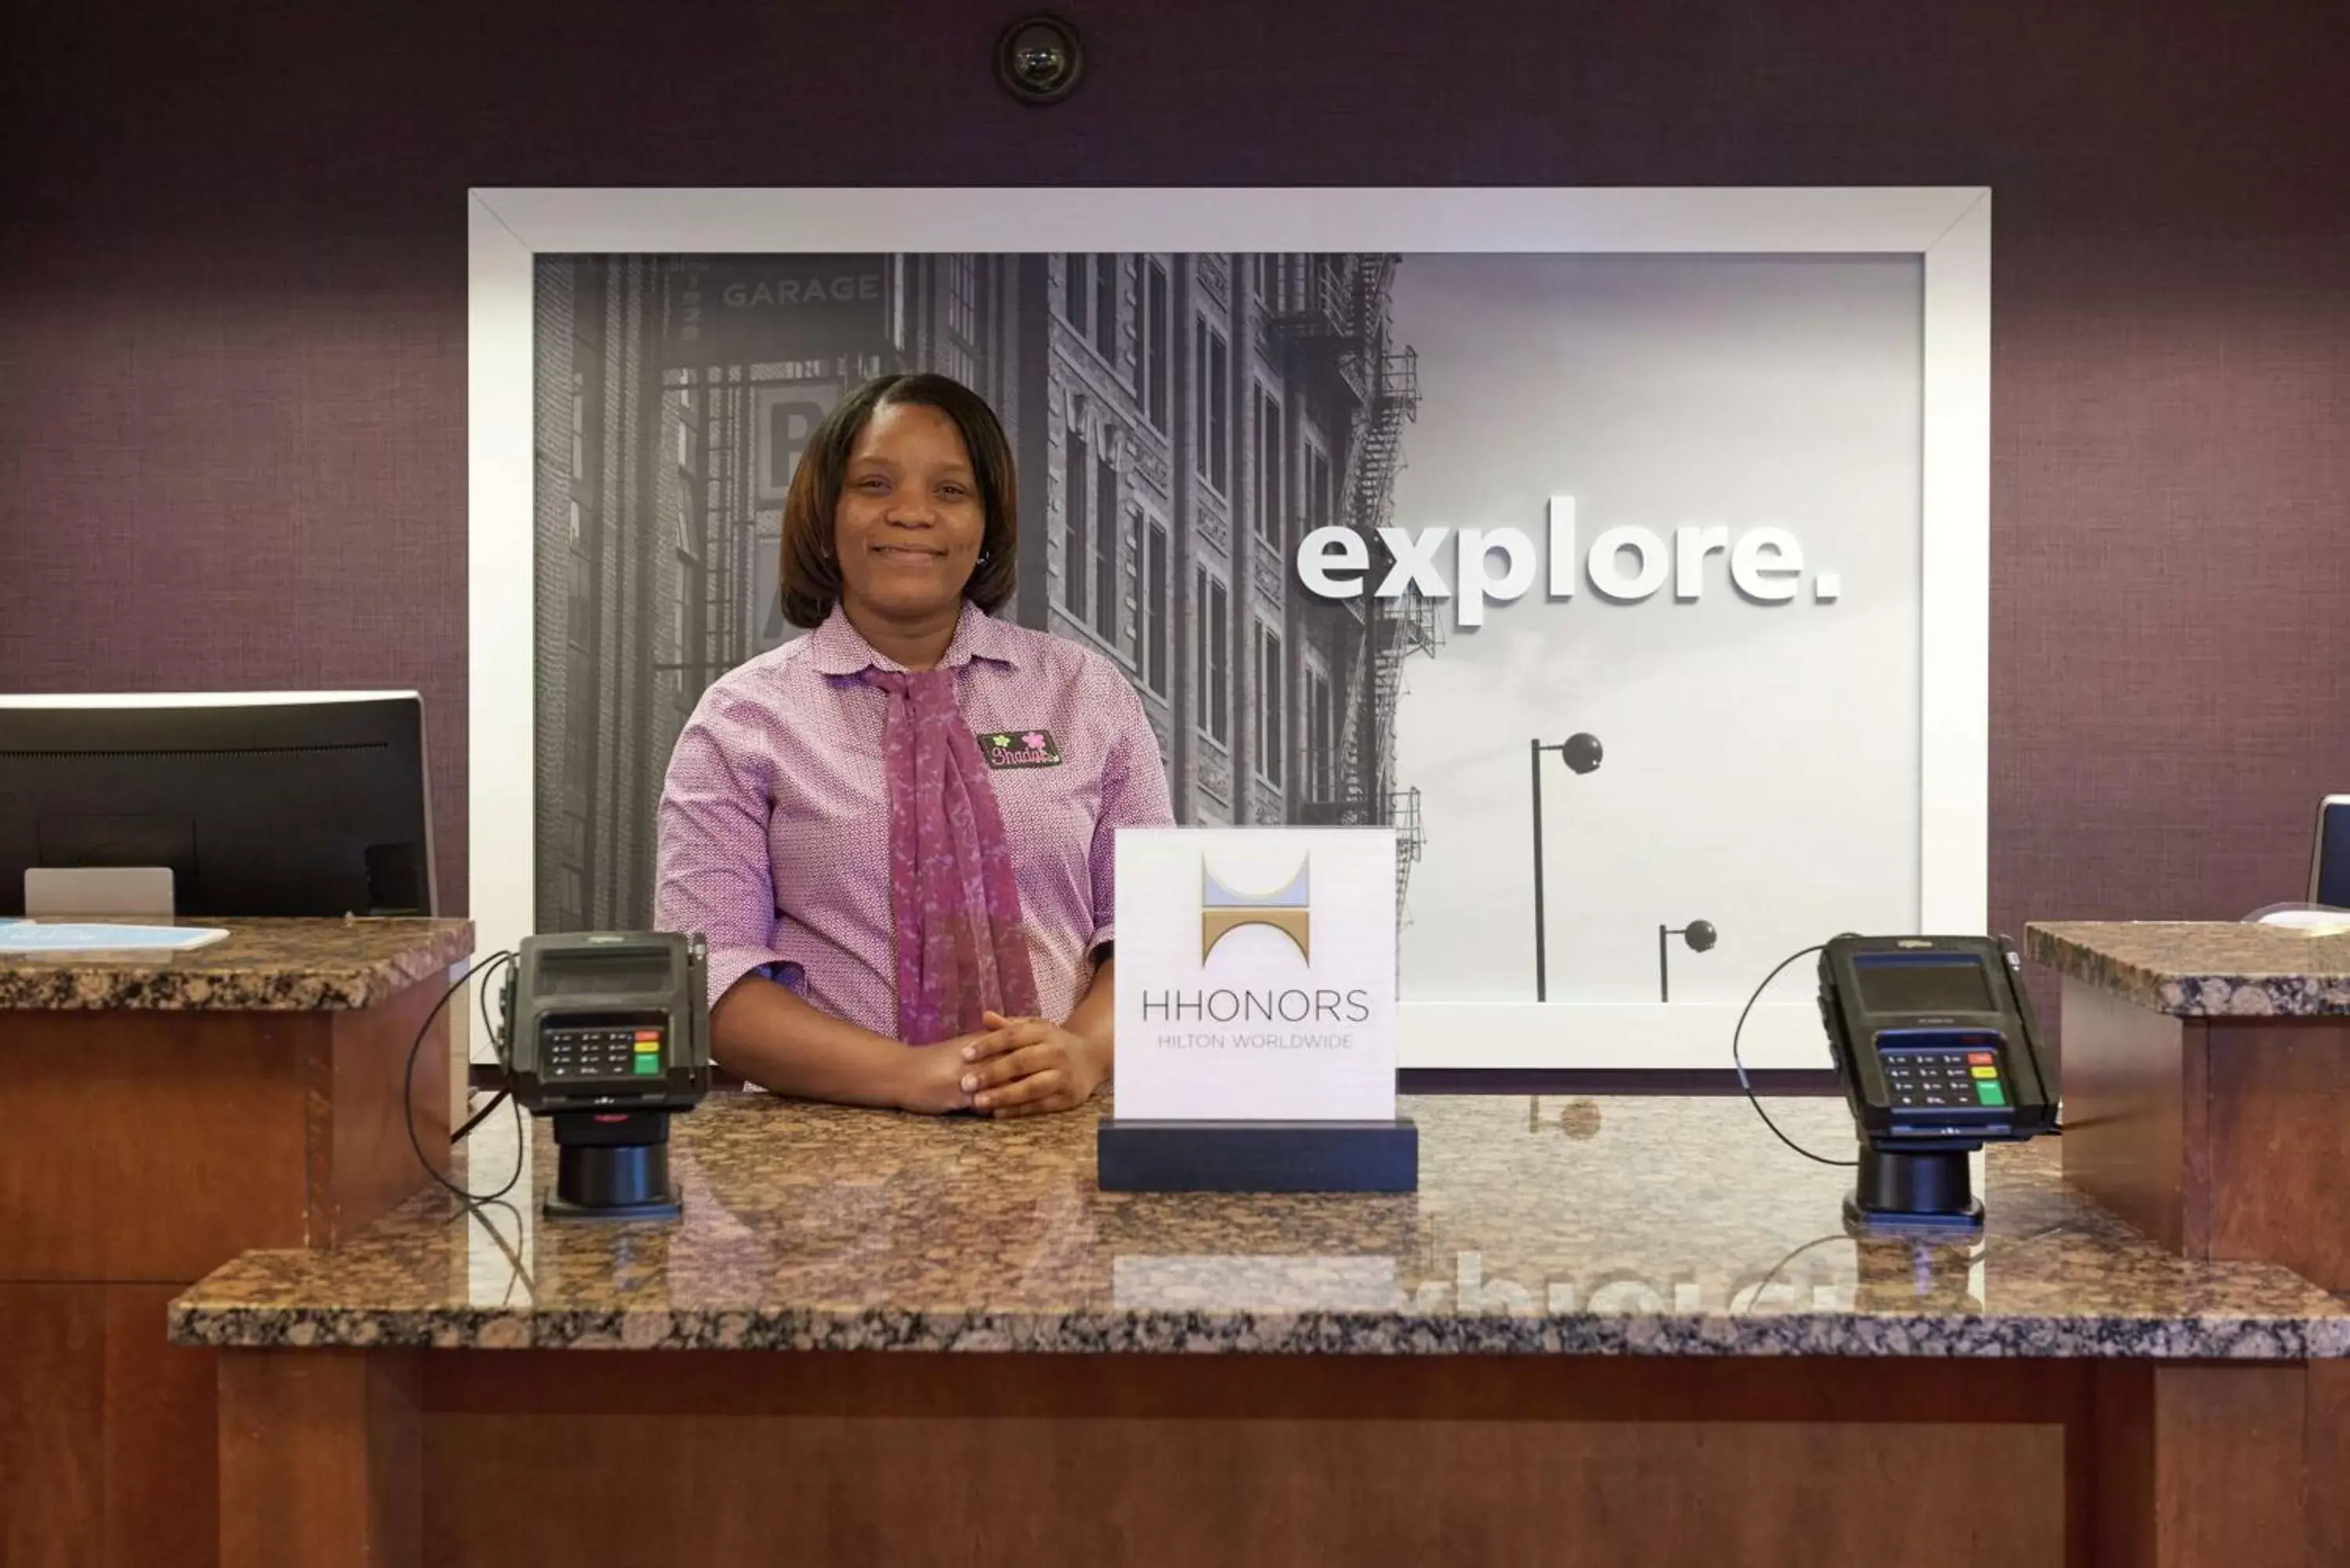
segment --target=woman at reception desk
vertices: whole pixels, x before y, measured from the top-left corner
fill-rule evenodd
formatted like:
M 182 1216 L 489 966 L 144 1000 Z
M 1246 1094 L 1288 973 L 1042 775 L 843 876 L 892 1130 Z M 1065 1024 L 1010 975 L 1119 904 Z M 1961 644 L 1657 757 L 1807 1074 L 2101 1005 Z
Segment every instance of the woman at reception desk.
M 979 397 L 946 378 L 922 374 L 879 377 L 846 398 L 813 436 L 786 499 L 780 569 L 784 609 L 809 635 L 740 666 L 707 691 L 675 748 L 660 808 L 657 925 L 709 940 L 714 1059 L 752 1083 L 811 1098 L 917 1110 L 1017 1116 L 1081 1105 L 1109 1075 L 1113 1050 L 1113 846 L 1118 827 L 1170 824 L 1169 791 L 1154 733 L 1133 690 L 1111 661 L 1070 641 L 992 618 L 1013 592 L 1018 504 L 1011 452 L 995 415 Z

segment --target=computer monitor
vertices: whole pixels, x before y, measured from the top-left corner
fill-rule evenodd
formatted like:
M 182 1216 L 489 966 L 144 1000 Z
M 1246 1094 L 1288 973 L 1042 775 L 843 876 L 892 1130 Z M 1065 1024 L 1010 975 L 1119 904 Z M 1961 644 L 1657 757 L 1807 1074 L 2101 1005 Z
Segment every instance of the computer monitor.
M 2309 893 L 2309 903 L 2350 909 L 2350 794 L 2327 795 L 2320 804 L 2314 846 Z
M 0 695 L 0 915 L 24 914 L 24 874 L 28 867 L 168 867 L 174 874 L 176 910 L 202 918 L 437 914 L 421 700 L 414 691 L 28 696 Z

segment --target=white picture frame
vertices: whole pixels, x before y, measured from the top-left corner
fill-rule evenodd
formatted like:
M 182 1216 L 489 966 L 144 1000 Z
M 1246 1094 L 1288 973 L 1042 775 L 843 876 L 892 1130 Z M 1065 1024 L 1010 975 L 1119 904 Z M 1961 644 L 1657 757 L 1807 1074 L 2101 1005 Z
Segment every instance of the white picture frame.
M 534 929 L 533 654 L 533 262 L 539 253 L 1028 251 L 1326 251 L 1889 254 L 1918 257 L 1923 274 L 1919 909 L 1924 930 L 1981 933 L 1987 926 L 1991 281 L 1991 192 L 1985 186 L 1853 188 L 475 189 L 468 193 L 469 902 L 483 952 L 512 946 Z M 1407 1002 L 1399 1011 L 1399 1066 L 1409 1068 L 1722 1068 L 1737 1007 L 1713 1004 Z M 1743 1040 L 1747 1064 L 1765 1068 L 1825 1066 L 1827 1056 L 1808 994 L 1755 1007 Z

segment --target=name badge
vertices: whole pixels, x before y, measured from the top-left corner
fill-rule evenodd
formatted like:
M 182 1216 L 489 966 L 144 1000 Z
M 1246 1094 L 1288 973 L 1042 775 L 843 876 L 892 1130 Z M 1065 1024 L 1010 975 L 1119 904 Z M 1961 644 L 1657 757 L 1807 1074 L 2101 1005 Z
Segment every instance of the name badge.
M 1055 739 L 1049 730 L 1028 728 L 977 733 L 976 739 L 989 768 L 1002 770 L 1060 766 L 1064 759 Z

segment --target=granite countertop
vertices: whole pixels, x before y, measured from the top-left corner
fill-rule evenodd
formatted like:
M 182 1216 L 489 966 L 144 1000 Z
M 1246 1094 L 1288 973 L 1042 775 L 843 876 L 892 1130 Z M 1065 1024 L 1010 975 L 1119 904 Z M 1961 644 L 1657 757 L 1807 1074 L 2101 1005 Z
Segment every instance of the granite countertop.
M 2241 923 L 2138 922 L 2046 922 L 2027 927 L 2028 954 L 2067 976 L 2110 991 L 2154 1010 L 2180 1016 L 2335 1016 L 2350 1014 L 2350 934 L 2314 935 L 2288 928 Z
M 1094 1110 L 1005 1123 L 811 1106 L 753 1093 L 716 1096 L 677 1122 L 671 1159 L 687 1207 L 677 1223 L 546 1221 L 535 1206 L 555 1167 L 547 1124 L 534 1123 L 535 1161 L 507 1204 L 464 1212 L 445 1194 L 421 1195 L 334 1252 L 251 1252 L 191 1288 L 170 1311 L 175 1342 L 228 1346 L 366 1345 L 975 1351 L 2018 1356 L 2285 1359 L 2350 1356 L 2350 1307 L 2275 1265 L 2193 1263 L 2169 1254 L 2062 1185 L 2054 1140 L 1989 1152 L 1987 1235 L 1967 1243 L 1848 1239 L 1838 1210 L 1852 1173 L 1809 1163 L 1778 1146 L 1742 1099 L 1429 1097 L 1404 1102 L 1421 1129 L 1421 1190 L 1410 1195 L 1103 1194 L 1094 1184 Z M 1789 1134 L 1826 1154 L 1850 1151 L 1850 1119 L 1839 1100 L 1772 1101 Z M 486 1150 L 475 1160 L 477 1186 L 504 1179 Z
M 175 923 L 226 928 L 227 939 L 187 952 L 139 954 L 0 955 L 0 1010 L 332 1011 L 369 1008 L 416 981 L 438 979 L 472 953 L 475 939 L 471 921 L 460 919 L 386 918 L 205 919 L 189 916 Z

